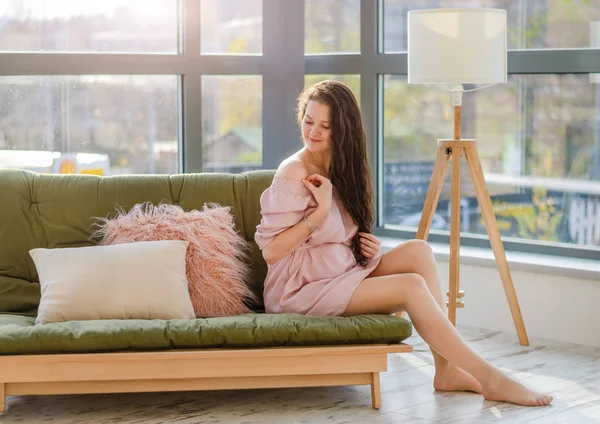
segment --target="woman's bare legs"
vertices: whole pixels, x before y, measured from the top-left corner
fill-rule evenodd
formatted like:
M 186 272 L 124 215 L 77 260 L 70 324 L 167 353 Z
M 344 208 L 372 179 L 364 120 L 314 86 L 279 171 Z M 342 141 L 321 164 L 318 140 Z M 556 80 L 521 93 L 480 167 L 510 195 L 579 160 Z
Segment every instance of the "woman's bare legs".
M 360 284 L 350 301 L 344 315 L 348 316 L 377 313 L 394 313 L 403 309 L 407 311 L 416 330 L 435 352 L 476 378 L 481 385 L 484 397 L 489 400 L 503 401 L 517 404 L 535 406 L 547 405 L 552 401 L 552 397 L 540 394 L 530 390 L 502 373 L 484 360 L 465 343 L 447 318 L 439 304 L 437 303 L 421 275 L 413 273 L 369 277 Z
M 411 240 L 400 245 L 385 254 L 375 270 L 369 276 L 374 277 L 399 274 L 416 273 L 423 277 L 433 297 L 446 316 L 446 306 L 435 259 L 432 249 L 426 242 L 419 240 Z M 471 391 L 482 394 L 482 388 L 480 384 L 475 378 L 447 360 L 431 348 L 435 364 L 435 375 L 433 383 L 435 389 L 439 391 Z

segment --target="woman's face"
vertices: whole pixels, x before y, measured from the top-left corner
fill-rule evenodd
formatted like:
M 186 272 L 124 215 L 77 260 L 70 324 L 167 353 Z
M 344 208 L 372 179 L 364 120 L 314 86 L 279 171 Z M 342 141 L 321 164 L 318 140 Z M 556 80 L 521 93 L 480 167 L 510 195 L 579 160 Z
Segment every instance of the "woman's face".
M 308 102 L 302 124 L 302 132 L 304 143 L 311 152 L 323 152 L 329 150 L 331 146 L 331 127 L 329 106 L 328 105 L 312 100 Z

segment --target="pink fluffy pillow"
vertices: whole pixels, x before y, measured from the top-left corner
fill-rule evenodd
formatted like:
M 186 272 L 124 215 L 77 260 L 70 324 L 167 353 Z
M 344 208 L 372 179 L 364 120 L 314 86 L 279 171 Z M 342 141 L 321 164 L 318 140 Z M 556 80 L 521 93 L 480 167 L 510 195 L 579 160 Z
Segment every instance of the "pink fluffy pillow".
M 100 228 L 94 233 L 94 237 L 102 238 L 98 244 L 109 245 L 142 241 L 165 240 L 189 240 L 186 259 L 186 271 L 189 284 L 188 290 L 197 317 L 208 317 L 231 316 L 251 312 L 244 302 L 257 300 L 247 283 L 250 272 L 244 261 L 247 254 L 247 243 L 236 231 L 234 221 L 228 207 L 211 204 L 209 208 L 206 204 L 202 211 L 194 210 L 186 213 L 180 206 L 166 204 L 154 205 L 150 203 L 136 204 L 129 212 L 120 210 L 115 218 L 98 218 Z

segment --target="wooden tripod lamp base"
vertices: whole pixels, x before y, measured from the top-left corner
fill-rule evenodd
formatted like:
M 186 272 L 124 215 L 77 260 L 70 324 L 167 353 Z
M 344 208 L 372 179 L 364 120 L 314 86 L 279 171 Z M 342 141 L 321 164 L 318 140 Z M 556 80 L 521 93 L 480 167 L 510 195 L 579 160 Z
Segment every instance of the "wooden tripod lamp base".
M 457 307 L 464 307 L 464 292 L 459 290 L 460 210 L 460 157 L 465 157 L 488 234 L 517 333 L 522 346 L 529 344 L 519 305 L 483 173 L 475 141 L 461 138 L 461 110 L 463 93 L 479 90 L 496 84 L 507 83 L 507 15 L 505 10 L 494 8 L 457 8 L 449 9 L 437 9 L 409 10 L 407 43 L 408 59 L 408 83 L 433 85 L 451 92 L 454 109 L 454 138 L 449 140 L 443 139 L 438 141 L 438 153 L 416 238 L 423 240 L 427 239 L 442 188 L 448 164 L 452 162 L 450 245 L 450 278 L 448 296 L 448 317 L 455 326 Z M 465 90 L 463 84 L 481 85 L 477 88 Z M 431 30 L 434 21 L 435 31 Z
M 416 238 L 426 240 L 428 236 L 434 215 L 442 189 L 448 165 L 451 159 L 452 165 L 451 216 L 450 235 L 450 278 L 448 294 L 448 316 L 453 325 L 456 325 L 456 308 L 464 307 L 464 291 L 459 290 L 460 210 L 460 172 L 461 156 L 465 157 L 492 248 L 521 346 L 528 346 L 529 342 L 505 253 L 478 154 L 475 140 L 465 139 L 438 140 L 438 152 L 430 184 L 428 190 Z M 460 120 L 460 108 L 457 115 Z

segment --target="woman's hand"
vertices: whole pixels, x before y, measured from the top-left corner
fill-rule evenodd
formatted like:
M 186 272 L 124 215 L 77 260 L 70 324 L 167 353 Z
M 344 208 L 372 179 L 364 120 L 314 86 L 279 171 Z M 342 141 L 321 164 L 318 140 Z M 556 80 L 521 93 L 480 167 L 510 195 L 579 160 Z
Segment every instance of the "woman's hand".
M 324 218 L 329 212 L 332 202 L 332 185 L 330 180 L 318 174 L 314 174 L 301 181 L 312 193 Z
M 373 235 L 369 233 L 365 233 L 361 232 L 360 234 L 359 232 L 361 249 L 363 255 L 368 259 L 372 259 L 377 256 L 380 250 L 380 240 Z

